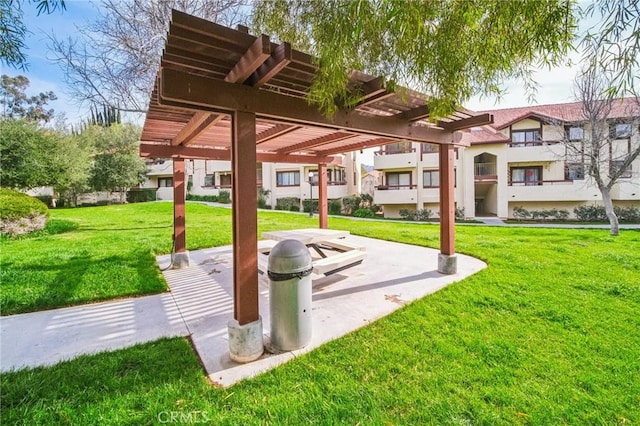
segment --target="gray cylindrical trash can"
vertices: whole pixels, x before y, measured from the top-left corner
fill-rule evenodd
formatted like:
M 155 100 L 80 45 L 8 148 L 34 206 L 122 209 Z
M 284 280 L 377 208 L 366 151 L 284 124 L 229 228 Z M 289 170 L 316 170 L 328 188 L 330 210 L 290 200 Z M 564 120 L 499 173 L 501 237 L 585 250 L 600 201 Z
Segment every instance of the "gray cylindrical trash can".
M 311 275 L 312 269 L 312 260 L 308 248 L 299 241 L 290 239 L 279 242 L 270 252 L 268 263 L 268 275 L 270 279 L 270 333 L 271 343 L 274 348 L 281 351 L 288 351 L 300 348 L 310 343 L 312 332 L 311 309 L 312 297 Z

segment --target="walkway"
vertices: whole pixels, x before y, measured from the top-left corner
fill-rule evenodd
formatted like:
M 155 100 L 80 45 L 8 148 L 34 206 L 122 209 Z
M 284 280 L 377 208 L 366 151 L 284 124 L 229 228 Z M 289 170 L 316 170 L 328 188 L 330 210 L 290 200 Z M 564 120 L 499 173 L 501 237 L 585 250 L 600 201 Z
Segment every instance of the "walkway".
M 268 353 L 255 362 L 243 365 L 232 362 L 228 356 L 227 323 L 232 317 L 232 251 L 230 246 L 190 252 L 191 265 L 188 269 L 164 271 L 171 292 L 157 295 L 6 317 L 0 318 L 2 371 L 18 368 L 49 365 L 84 354 L 118 349 L 164 337 L 190 336 L 211 380 L 222 386 L 229 386 L 241 379 L 251 377 L 285 362 L 292 358 L 348 333 L 392 312 L 409 302 L 423 297 L 485 268 L 486 264 L 470 256 L 458 255 L 458 274 L 449 276 L 437 273 L 437 250 L 349 235 L 350 241 L 367 247 L 367 257 L 361 265 L 327 277 L 313 275 L 313 340 L 303 349 L 276 355 Z M 269 322 L 268 280 L 260 278 L 260 311 L 263 318 L 265 341 L 268 347 Z M 168 265 L 170 259 L 168 255 L 157 258 L 161 267 Z

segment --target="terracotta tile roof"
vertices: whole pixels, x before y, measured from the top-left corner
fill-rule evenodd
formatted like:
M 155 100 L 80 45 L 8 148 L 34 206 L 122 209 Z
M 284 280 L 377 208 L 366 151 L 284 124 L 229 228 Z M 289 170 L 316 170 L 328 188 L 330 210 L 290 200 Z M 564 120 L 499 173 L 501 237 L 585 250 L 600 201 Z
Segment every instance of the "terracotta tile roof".
M 497 129 L 502 129 L 517 121 L 521 120 L 530 116 L 564 121 L 569 122 L 583 121 L 582 104 L 578 102 L 571 103 L 553 104 L 534 106 L 529 106 L 483 111 L 494 115 L 494 122 L 491 126 Z M 614 102 L 610 118 L 620 118 L 638 115 L 638 111 L 639 107 L 634 98 L 625 98 L 618 101 Z
M 479 113 L 488 113 L 493 114 L 494 120 L 493 124 L 471 129 L 464 132 L 463 141 L 473 145 L 489 143 L 505 143 L 510 142 L 509 137 L 503 135 L 499 131 L 518 121 L 528 118 L 548 121 L 559 120 L 565 122 L 577 122 L 584 121 L 582 110 L 582 104 L 579 102 L 569 103 L 553 104 L 479 111 Z M 614 102 L 609 118 L 626 118 L 640 115 L 640 107 L 635 98 L 625 98 Z

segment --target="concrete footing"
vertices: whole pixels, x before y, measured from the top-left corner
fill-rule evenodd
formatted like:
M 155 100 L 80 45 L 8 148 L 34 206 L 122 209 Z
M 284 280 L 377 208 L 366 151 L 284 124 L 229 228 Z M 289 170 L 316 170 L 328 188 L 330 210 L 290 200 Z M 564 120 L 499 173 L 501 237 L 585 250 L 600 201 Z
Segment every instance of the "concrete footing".
M 448 255 L 440 253 L 438 255 L 438 272 L 449 275 L 457 273 L 457 255 Z
M 190 252 L 186 251 L 184 252 L 174 253 L 172 256 L 172 269 L 184 269 L 189 267 L 190 261 L 189 253 Z
M 242 325 L 239 324 L 237 320 L 233 319 L 228 322 L 229 351 L 231 360 L 240 363 L 245 363 L 253 361 L 261 357 L 264 351 L 263 336 L 263 328 L 262 319 L 261 317 L 256 321 Z

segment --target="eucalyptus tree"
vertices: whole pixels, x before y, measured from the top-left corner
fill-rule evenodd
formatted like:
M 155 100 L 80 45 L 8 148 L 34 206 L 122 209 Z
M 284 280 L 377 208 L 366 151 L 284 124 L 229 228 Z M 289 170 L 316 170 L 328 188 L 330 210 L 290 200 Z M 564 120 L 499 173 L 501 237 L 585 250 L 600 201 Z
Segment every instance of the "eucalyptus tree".
M 100 0 L 97 18 L 77 28 L 78 36 L 74 38 L 60 39 L 50 35 L 50 46 L 54 59 L 63 69 L 70 94 L 75 100 L 93 105 L 105 105 L 110 108 L 114 107 L 124 112 L 146 112 L 148 100 L 153 87 L 171 15 L 171 10 L 176 9 L 209 20 L 229 25 L 244 21 L 243 8 L 246 0 Z
M 355 97 L 347 87 L 349 72 L 353 69 L 384 77 L 389 87 L 400 83 L 430 95 L 428 102 L 432 115 L 444 116 L 474 95 L 499 95 L 503 93 L 501 84 L 506 78 L 517 77 L 532 91 L 535 86 L 533 71 L 534 66 L 554 66 L 564 63 L 576 34 L 577 5 L 571 0 L 523 0 L 519 1 L 487 0 L 400 1 L 386 0 L 273 0 L 254 3 L 254 24 L 256 31 L 273 34 L 316 56 L 319 70 L 309 98 L 330 114 L 340 106 L 348 106 Z

